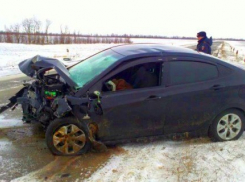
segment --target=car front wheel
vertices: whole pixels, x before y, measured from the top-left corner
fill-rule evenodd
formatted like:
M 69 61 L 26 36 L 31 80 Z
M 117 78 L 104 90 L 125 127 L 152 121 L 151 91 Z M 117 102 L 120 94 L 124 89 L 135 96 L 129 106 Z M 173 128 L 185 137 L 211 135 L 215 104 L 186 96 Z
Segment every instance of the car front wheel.
M 65 118 L 57 119 L 50 123 L 50 124 L 47 129 L 46 134 L 46 142 L 48 147 L 53 154 L 58 155 L 67 155 L 65 156 L 74 155 L 79 155 L 87 152 L 90 148 L 90 142 L 88 139 L 88 133 L 87 128 L 80 123 L 79 121 L 74 118 L 70 117 Z
M 245 119 L 244 115 L 241 111 L 233 109 L 232 109 L 225 111 L 218 115 L 212 124 L 210 129 L 210 133 L 212 140 L 217 141 L 226 141 L 235 140 L 239 138 L 243 133 L 245 124 L 244 126 Z

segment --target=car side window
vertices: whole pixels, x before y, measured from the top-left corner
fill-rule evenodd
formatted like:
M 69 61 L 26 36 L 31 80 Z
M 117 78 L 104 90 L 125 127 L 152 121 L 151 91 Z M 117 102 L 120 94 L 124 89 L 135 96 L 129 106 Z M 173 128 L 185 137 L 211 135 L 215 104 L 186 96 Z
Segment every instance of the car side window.
M 159 86 L 160 85 L 161 63 L 157 62 L 158 63 L 151 62 L 153 63 L 146 63 L 133 66 L 122 71 L 113 76 L 106 81 L 103 85 L 102 91 L 106 92 L 107 91 L 118 91 L 132 89 L 137 89 L 151 87 Z
M 169 84 L 172 85 L 182 84 L 187 83 L 191 83 L 209 80 L 213 79 L 218 77 L 218 70 L 216 66 L 214 65 L 202 62 L 188 61 L 172 61 L 170 62 L 169 63 Z

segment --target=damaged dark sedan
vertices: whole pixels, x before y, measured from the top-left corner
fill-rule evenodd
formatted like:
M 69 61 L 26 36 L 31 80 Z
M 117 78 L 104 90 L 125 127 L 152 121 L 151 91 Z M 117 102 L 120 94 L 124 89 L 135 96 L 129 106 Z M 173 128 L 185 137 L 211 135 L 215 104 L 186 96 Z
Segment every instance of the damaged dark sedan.
M 29 82 L 24 82 L 24 88 L 17 93 L 14 97 L 10 98 L 10 103 L 0 109 L 0 113 L 9 108 L 14 108 L 18 104 L 22 104 L 23 114 L 23 121 L 28 123 L 39 122 L 45 127 L 47 145 L 53 154 L 60 155 L 78 155 L 86 152 L 92 148 L 98 147 L 102 150 L 106 148 L 104 144 L 115 143 L 146 137 L 185 134 L 209 135 L 215 141 L 226 141 L 238 139 L 244 131 L 245 93 L 245 71 L 239 67 L 210 56 L 188 49 L 158 44 L 132 44 L 113 47 L 98 53 L 68 68 L 56 59 L 47 58 L 39 56 L 23 61 L 19 65 L 21 71 L 33 79 Z

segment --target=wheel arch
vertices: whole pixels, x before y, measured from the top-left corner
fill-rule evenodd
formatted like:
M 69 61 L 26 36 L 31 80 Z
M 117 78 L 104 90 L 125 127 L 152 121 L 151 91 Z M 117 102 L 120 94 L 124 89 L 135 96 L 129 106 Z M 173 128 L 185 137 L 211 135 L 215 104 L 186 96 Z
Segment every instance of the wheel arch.
M 63 155 L 68 156 L 79 155 L 83 153 L 86 153 L 91 147 L 91 142 L 89 139 L 89 132 L 86 125 L 73 116 L 70 117 L 64 116 L 65 117 L 57 118 L 51 122 L 50 123 L 46 131 L 45 136 L 46 143 L 50 151 L 55 155 Z M 57 146 L 55 146 L 53 140 L 53 136 L 57 130 L 58 129 L 65 126 L 69 126 L 67 125 L 76 125 L 81 131 L 81 133 L 85 134 L 85 137 L 84 144 L 81 149 L 81 150 L 77 151 L 76 150 L 74 154 L 73 152 L 64 153 L 57 148 Z M 63 144 L 64 146 L 67 144 Z M 74 137 L 73 135 L 72 137 Z
M 220 110 L 219 109 L 219 113 L 218 111 L 216 115 L 215 113 L 215 115 L 210 121 L 208 127 L 208 131 L 207 129 L 208 133 L 208 136 L 210 136 L 210 129 L 212 124 L 215 120 L 220 114 L 229 110 L 234 110 L 232 109 L 240 111 L 242 114 L 243 112 L 244 118 L 245 116 L 245 108 L 237 106 L 233 106 L 231 107 L 227 107 Z

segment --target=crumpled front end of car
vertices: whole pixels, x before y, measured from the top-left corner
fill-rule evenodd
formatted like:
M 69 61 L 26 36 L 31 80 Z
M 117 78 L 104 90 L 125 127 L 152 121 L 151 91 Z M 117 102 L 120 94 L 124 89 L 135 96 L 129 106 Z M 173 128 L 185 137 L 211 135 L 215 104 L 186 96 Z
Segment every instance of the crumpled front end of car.
M 11 107 L 12 111 L 20 103 L 23 111 L 23 116 L 22 120 L 27 123 L 40 122 L 46 131 L 46 138 L 47 144 L 52 153 L 58 155 L 77 155 L 86 152 L 90 147 L 94 148 L 97 146 L 107 149 L 102 143 L 95 141 L 95 133 L 90 130 L 91 124 L 88 116 L 89 104 L 90 100 L 89 97 L 78 98 L 75 95 L 77 91 L 77 86 L 70 77 L 69 72 L 63 64 L 57 60 L 40 56 L 36 56 L 32 58 L 25 60 L 18 65 L 21 71 L 32 79 L 23 83 L 23 88 L 14 96 L 9 99 L 10 103 L 0 108 L 0 114 Z
M 50 122 L 56 118 L 59 118 L 69 113 L 72 109 L 67 102 L 66 95 L 72 96 L 77 91 L 75 90 L 76 84 L 69 77 L 69 73 L 65 66 L 57 60 L 40 56 L 36 56 L 34 57 L 23 61 L 18 65 L 21 71 L 28 76 L 32 78 L 30 81 L 22 83 L 24 87 L 15 95 L 11 98 L 9 104 L 1 108 L 0 112 L 2 112 L 9 108 L 14 109 L 17 104 L 22 104 L 23 116 L 22 120 L 27 123 L 34 122 L 39 122 L 46 128 Z M 51 74 L 47 74 L 47 72 L 51 72 Z

